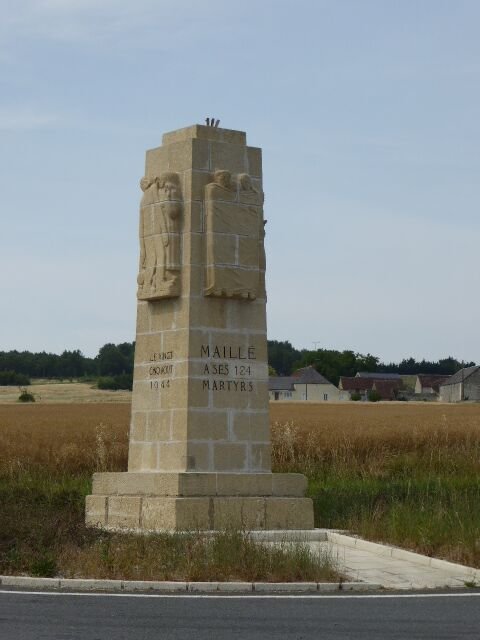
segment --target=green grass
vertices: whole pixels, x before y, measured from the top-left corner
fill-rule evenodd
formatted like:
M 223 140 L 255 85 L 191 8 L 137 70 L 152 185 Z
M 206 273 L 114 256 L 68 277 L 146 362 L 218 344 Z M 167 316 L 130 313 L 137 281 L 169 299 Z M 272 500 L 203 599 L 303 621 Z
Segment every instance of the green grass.
M 389 478 L 385 479 L 333 478 L 323 480 L 311 479 L 309 486 L 309 494 L 314 500 L 316 526 L 347 529 L 367 538 L 391 543 L 416 550 L 427 555 L 448 557 L 449 560 L 480 566 L 480 482 L 478 477 L 450 478 L 422 478 L 414 477 L 409 479 Z
M 276 470 L 305 472 L 309 480 L 308 495 L 314 500 L 315 526 L 347 530 L 371 540 L 386 542 L 425 554 L 480 568 L 480 430 L 451 431 L 446 427 L 433 431 L 412 430 L 411 434 L 396 434 L 393 430 L 377 437 L 367 437 L 361 433 L 355 438 L 342 437 L 336 439 L 334 434 L 317 441 L 309 434 L 303 434 L 290 425 L 290 429 L 276 435 Z
M 100 418 L 97 405 L 90 416 L 87 405 L 73 407 L 71 414 L 40 406 L 4 407 L 0 441 L 0 573 L 153 579 L 326 580 L 334 568 L 327 558 L 317 559 L 301 548 L 276 551 L 254 548 L 241 532 L 226 532 L 214 543 L 203 536 L 133 536 L 101 532 L 84 527 L 84 499 L 89 494 L 92 472 L 126 470 L 127 441 L 126 430 L 128 407 L 109 405 Z M 312 414 L 304 427 L 282 423 L 272 425 L 274 470 L 304 472 L 309 479 L 309 495 L 314 499 L 316 526 L 346 529 L 372 540 L 383 541 L 455 562 L 480 567 L 480 418 L 474 405 L 455 408 L 459 415 L 432 407 L 356 407 L 300 408 Z M 318 417 L 320 411 L 327 412 L 323 420 Z
M 315 554 L 304 544 L 288 544 L 272 547 L 253 542 L 245 532 L 232 530 L 210 537 L 200 533 L 140 535 L 107 532 L 85 527 L 84 521 L 85 496 L 91 491 L 90 475 L 54 474 L 36 469 L 31 471 L 22 470 L 0 475 L 0 574 L 23 574 L 48 577 L 52 576 L 152 580 L 222 581 L 227 580 L 268 581 L 336 581 L 341 578 L 328 554 Z

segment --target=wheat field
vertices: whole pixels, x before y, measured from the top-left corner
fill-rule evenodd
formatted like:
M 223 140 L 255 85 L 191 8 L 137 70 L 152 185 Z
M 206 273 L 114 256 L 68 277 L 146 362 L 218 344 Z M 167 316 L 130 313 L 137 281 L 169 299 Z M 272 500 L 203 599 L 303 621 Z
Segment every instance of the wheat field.
M 37 404 L 54 403 L 106 403 L 131 402 L 131 392 L 124 390 L 113 391 L 97 389 L 93 383 L 62 381 L 34 380 L 30 386 L 28 386 L 28 391 L 34 395 Z M 19 387 L 13 386 L 0 386 L 0 403 L 16 404 L 20 393 Z
M 287 403 L 272 403 L 270 407 L 274 463 L 279 467 L 315 464 L 340 455 L 347 466 L 361 457 L 380 467 L 385 464 L 385 457 L 420 450 L 432 453 L 462 447 L 466 449 L 465 455 L 470 459 L 478 454 L 477 445 L 480 440 L 480 404 L 450 405 L 433 403 L 317 404 Z M 125 470 L 127 462 L 130 403 L 98 402 L 90 403 L 62 402 L 58 403 L 12 404 L 0 404 L 0 467 L 41 465 L 52 470 Z
M 393 402 L 363 403 L 355 402 L 318 404 L 271 402 L 270 407 L 271 422 L 293 422 L 302 429 L 318 429 L 324 432 L 348 433 L 359 432 L 365 435 L 375 435 L 385 437 L 407 430 L 437 428 L 446 424 L 455 429 L 480 429 L 480 403 L 470 404 L 450 404 L 434 402 Z
M 273 470 L 279 472 L 302 472 L 309 478 L 308 494 L 314 501 L 316 526 L 347 529 L 370 539 L 384 541 L 432 555 L 480 567 L 480 404 L 448 405 L 433 403 L 320 404 L 272 403 L 271 412 Z M 10 518 L 11 530 L 5 544 L 16 536 L 21 540 L 38 520 L 35 505 L 40 500 L 55 506 L 56 518 L 75 523 L 77 530 L 83 517 L 84 496 L 90 491 L 91 474 L 96 471 L 125 471 L 127 467 L 130 404 L 109 402 L 49 402 L 30 404 L 0 404 L 0 489 L 3 485 L 6 518 Z M 41 547 L 54 548 L 57 537 L 53 519 Z M 14 533 L 22 520 L 25 524 L 25 533 Z M 58 506 L 58 490 L 62 493 L 65 506 Z M 72 530 L 66 528 L 64 537 L 67 542 Z M 69 504 L 75 504 L 75 519 L 70 510 Z M 2 538 L 0 525 L 0 557 L 2 552 Z M 29 545 L 40 545 L 36 537 Z M 15 513 L 7 504 L 15 504 Z

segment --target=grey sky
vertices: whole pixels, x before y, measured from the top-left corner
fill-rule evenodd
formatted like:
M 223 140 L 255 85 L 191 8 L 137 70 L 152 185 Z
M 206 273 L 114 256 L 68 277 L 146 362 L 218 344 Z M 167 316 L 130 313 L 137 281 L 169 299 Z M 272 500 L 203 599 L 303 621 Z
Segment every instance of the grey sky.
M 480 3 L 475 0 L 369 0 L 222 0 L 0 0 L 0 254 L 2 314 L 0 349 L 59 350 L 77 348 L 92 356 L 104 342 L 134 339 L 138 207 L 145 149 L 159 145 L 163 132 L 200 122 L 208 115 L 219 117 L 225 127 L 246 130 L 249 143 L 264 148 L 264 186 L 266 194 L 269 338 L 290 340 L 297 347 L 347 348 L 376 354 L 388 362 L 412 355 L 435 359 L 449 355 L 480 361 L 479 324 L 480 78 Z

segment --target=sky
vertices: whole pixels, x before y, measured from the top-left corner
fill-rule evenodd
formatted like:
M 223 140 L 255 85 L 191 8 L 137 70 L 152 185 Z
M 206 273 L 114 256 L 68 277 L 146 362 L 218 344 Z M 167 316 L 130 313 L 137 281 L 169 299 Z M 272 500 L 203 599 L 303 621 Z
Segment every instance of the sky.
M 247 131 L 248 144 L 263 147 L 267 262 L 268 338 L 289 341 L 297 348 L 327 348 L 375 354 L 386 363 L 408 357 L 435 359 L 450 356 L 480 362 L 479 320 L 480 172 L 480 2 L 471 0 L 229 0 L 0 0 L 0 350 L 60 351 L 79 348 L 85 355 L 95 355 L 103 343 L 131 341 L 135 336 L 138 211 L 145 150 L 160 145 L 162 133 L 205 121 L 206 115 L 220 118 L 223 127 Z

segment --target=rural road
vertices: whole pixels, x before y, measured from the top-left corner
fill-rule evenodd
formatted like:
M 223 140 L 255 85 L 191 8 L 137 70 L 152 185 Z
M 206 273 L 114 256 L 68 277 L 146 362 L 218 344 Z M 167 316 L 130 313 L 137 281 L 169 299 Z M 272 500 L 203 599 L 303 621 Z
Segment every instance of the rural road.
M 467 638 L 473 640 L 480 638 L 480 591 L 470 591 L 463 593 L 435 594 L 300 596 L 182 596 L 43 593 L 0 590 L 0 640 L 184 640 L 188 638 L 203 640 L 246 638 L 250 640 L 264 640 L 284 638 L 300 640 L 315 639 L 367 640 L 404 639 L 434 640 Z

